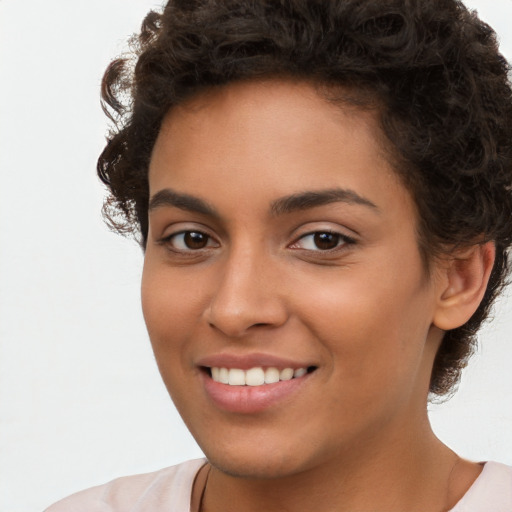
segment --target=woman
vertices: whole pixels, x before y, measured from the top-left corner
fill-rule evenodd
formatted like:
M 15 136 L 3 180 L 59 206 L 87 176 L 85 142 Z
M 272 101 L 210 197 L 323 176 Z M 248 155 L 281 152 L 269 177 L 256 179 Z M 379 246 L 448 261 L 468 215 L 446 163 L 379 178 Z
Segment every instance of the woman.
M 497 463 L 465 461 L 438 440 L 431 430 L 426 409 L 429 396 L 451 393 L 473 349 L 476 333 L 507 277 L 507 251 L 511 241 L 512 107 L 507 64 L 498 52 L 493 31 L 456 0 L 306 2 L 298 0 L 236 2 L 170 1 L 162 14 L 150 13 L 142 26 L 133 76 L 127 60 L 116 60 L 106 72 L 103 84 L 105 107 L 116 124 L 98 164 L 99 175 L 111 190 L 105 214 L 118 231 L 136 233 L 145 251 L 142 291 L 143 311 L 160 372 L 176 407 L 208 459 L 193 461 L 151 474 L 125 478 L 72 496 L 48 509 L 52 512 L 71 510 L 159 510 L 215 512 L 266 510 L 364 512 L 506 511 L 512 509 L 512 469 Z

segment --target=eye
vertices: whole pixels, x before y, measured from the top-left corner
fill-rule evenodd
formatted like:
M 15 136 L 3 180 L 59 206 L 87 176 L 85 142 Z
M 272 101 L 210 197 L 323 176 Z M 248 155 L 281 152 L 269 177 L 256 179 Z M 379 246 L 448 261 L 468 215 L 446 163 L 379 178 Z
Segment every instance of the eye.
M 162 240 L 163 243 L 178 251 L 188 251 L 199 250 L 211 247 L 216 247 L 219 245 L 208 235 L 199 231 L 194 231 L 184 231 L 170 235 Z
M 328 251 L 336 249 L 344 245 L 354 243 L 354 240 L 346 236 L 339 233 L 327 231 L 318 231 L 304 235 L 297 240 L 291 247 L 294 248 L 316 251 Z

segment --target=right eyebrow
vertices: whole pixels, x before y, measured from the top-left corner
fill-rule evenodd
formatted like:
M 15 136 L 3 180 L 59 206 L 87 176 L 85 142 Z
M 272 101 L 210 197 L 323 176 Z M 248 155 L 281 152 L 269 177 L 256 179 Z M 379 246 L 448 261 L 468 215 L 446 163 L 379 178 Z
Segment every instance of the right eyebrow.
M 209 216 L 218 218 L 219 216 L 215 209 L 205 201 L 197 197 L 182 193 L 167 188 L 159 191 L 152 196 L 149 202 L 148 211 L 150 212 L 161 207 L 172 207 Z
M 368 199 L 359 195 L 352 190 L 339 188 L 334 188 L 325 190 L 309 191 L 298 193 L 278 199 L 272 203 L 271 210 L 274 215 L 280 215 L 297 211 L 305 210 L 324 205 L 336 202 L 343 202 L 349 204 L 356 204 L 364 206 L 378 213 L 379 209 L 375 204 Z

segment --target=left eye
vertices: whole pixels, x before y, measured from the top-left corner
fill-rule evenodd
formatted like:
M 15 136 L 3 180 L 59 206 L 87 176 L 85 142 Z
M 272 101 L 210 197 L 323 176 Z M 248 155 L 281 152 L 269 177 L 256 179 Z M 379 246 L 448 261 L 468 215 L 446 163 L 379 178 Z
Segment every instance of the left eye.
M 185 251 L 190 250 L 200 250 L 209 247 L 216 246 L 211 237 L 204 233 L 197 231 L 182 231 L 184 232 L 177 233 L 167 237 L 166 242 L 174 249 Z
M 292 247 L 297 248 L 315 251 L 326 251 L 335 249 L 340 246 L 352 242 L 349 238 L 338 233 L 330 232 L 323 232 L 319 231 L 302 236 L 298 241 L 294 243 Z

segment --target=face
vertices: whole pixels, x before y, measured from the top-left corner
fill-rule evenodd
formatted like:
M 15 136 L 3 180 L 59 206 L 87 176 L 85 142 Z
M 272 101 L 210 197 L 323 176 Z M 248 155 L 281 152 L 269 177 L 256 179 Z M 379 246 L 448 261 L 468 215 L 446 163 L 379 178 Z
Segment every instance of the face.
M 232 85 L 200 95 L 167 115 L 153 151 L 149 175 L 150 186 L 149 231 L 142 286 L 143 310 L 157 362 L 165 384 L 182 417 L 210 461 L 226 473 L 250 476 L 282 476 L 327 464 L 360 449 L 387 444 L 416 429 L 423 420 L 432 361 L 440 335 L 432 324 L 436 303 L 436 286 L 426 275 L 418 248 L 415 204 L 383 155 L 373 114 L 326 103 L 310 85 L 278 81 Z

